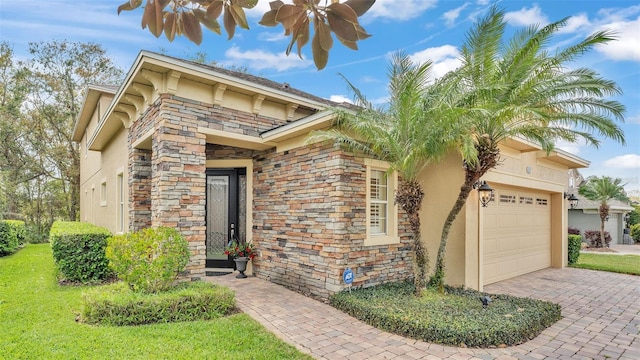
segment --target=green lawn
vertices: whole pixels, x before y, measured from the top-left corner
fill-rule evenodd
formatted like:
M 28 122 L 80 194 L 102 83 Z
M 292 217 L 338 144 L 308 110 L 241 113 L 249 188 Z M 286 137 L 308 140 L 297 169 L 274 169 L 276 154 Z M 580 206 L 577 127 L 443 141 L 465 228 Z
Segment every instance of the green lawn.
M 0 358 L 5 359 L 210 359 L 312 359 L 277 338 L 246 314 L 237 314 L 217 320 L 153 325 L 120 327 L 94 326 L 78 323 L 74 320 L 81 310 L 81 293 L 90 287 L 61 287 L 56 282 L 50 244 L 28 245 L 14 255 L 0 259 Z
M 607 254 L 585 253 L 583 251 L 580 255 L 577 263 L 570 266 L 578 268 L 606 271 L 620 273 L 636 275 L 640 275 L 640 255 L 619 255 Z

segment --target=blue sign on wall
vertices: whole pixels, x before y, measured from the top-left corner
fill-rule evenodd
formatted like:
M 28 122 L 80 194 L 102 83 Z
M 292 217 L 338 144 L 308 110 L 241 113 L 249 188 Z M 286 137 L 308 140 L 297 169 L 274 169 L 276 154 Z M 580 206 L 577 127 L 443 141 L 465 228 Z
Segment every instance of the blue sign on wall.
M 351 285 L 354 279 L 354 275 L 353 271 L 349 268 L 346 268 L 343 273 L 343 280 L 347 285 Z

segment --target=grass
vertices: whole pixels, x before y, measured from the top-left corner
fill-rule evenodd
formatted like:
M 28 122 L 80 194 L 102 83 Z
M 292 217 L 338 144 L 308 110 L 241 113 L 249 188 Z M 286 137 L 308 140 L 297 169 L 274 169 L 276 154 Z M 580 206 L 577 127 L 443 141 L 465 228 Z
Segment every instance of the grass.
M 81 312 L 81 293 L 94 287 L 84 286 L 79 287 L 59 286 L 56 282 L 50 244 L 28 245 L 17 253 L 0 259 L 0 350 L 0 358 L 13 359 L 156 359 L 312 359 L 279 339 L 247 315 L 240 313 L 214 320 L 150 325 L 113 327 L 109 326 L 95 326 L 77 323 L 76 318 Z
M 582 252 L 579 257 L 578 262 L 570 266 L 577 268 L 605 271 L 619 273 L 635 275 L 640 275 L 640 255 L 618 255 L 608 254 L 586 253 Z
M 333 306 L 375 327 L 404 336 L 430 342 L 458 346 L 479 347 L 494 347 L 502 345 L 513 345 L 528 341 L 561 318 L 559 305 L 542 301 L 505 295 L 489 295 L 493 299 L 485 309 L 479 299 L 487 294 L 476 291 L 448 288 L 446 295 L 431 289 L 424 291 L 421 297 L 414 296 L 412 282 L 398 282 L 336 294 L 330 299 Z

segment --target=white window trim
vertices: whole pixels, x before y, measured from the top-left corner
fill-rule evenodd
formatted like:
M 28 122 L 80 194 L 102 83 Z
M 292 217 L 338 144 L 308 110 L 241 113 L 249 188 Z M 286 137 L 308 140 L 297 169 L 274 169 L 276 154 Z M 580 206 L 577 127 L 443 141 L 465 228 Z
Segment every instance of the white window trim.
M 400 239 L 398 235 L 398 206 L 394 204 L 394 197 L 397 190 L 398 178 L 396 170 L 388 173 L 387 184 L 387 199 L 388 203 L 387 208 L 387 234 L 372 234 L 370 229 L 371 211 L 370 187 L 372 170 L 375 170 L 387 172 L 390 166 L 385 162 L 379 160 L 369 159 L 365 159 L 366 173 L 366 192 L 365 196 L 366 200 L 366 237 L 364 243 L 365 246 L 370 246 L 396 244 L 400 243 Z
M 107 182 L 106 178 L 105 178 L 101 180 L 100 185 L 100 206 L 102 207 L 106 207 L 107 205 L 107 199 L 108 193 Z
M 116 171 L 116 178 L 115 185 L 116 189 L 115 194 L 116 218 L 116 234 L 123 234 L 126 228 L 126 216 L 125 218 L 126 202 L 127 198 L 125 190 L 126 189 L 126 185 L 123 168 L 121 168 Z

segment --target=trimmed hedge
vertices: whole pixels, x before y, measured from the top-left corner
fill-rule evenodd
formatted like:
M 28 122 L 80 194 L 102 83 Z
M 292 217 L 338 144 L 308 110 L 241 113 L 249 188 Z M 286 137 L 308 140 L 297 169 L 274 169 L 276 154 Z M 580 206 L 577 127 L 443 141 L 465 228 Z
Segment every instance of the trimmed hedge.
M 414 296 L 414 288 L 411 281 L 390 283 L 372 287 L 334 294 L 330 299 L 331 305 L 377 328 L 404 336 L 429 342 L 455 346 L 478 347 L 510 346 L 522 343 L 532 339 L 561 318 L 561 309 L 559 305 L 548 302 L 526 298 L 521 298 L 505 295 L 492 295 L 475 291 L 447 287 L 445 295 L 436 290 L 426 289 L 421 297 Z M 480 299 L 488 295 L 492 300 L 485 309 Z
M 640 224 L 635 224 L 630 226 L 630 235 L 632 238 L 636 243 L 640 243 Z
M 102 281 L 114 276 L 109 268 L 105 252 L 107 241 L 111 234 L 107 229 L 83 222 L 74 222 L 56 221 L 52 226 L 49 235 L 55 263 L 62 277 L 68 281 L 85 283 Z
M 132 291 L 152 293 L 162 291 L 170 288 L 177 277 L 184 269 L 190 258 L 188 243 L 176 229 L 165 227 L 143 229 L 137 232 L 115 236 L 108 240 L 108 245 L 106 251 L 106 256 L 109 261 L 110 268 L 114 270 L 119 278 L 125 282 Z
M 579 258 L 581 249 L 582 239 L 581 235 L 568 235 L 568 264 L 571 265 L 577 263 Z
M 167 291 L 152 294 L 146 293 L 133 292 L 123 283 L 118 283 L 96 288 L 82 295 L 84 304 L 82 315 L 82 321 L 87 323 L 118 326 L 203 320 L 208 320 L 221 317 L 235 311 L 235 293 L 229 288 L 200 281 L 188 283 L 182 283 Z
M 20 243 L 19 242 L 17 233 L 15 228 L 7 221 L 0 221 L 0 256 L 6 256 L 15 253 L 19 247 Z
M 27 234 L 25 222 L 21 220 L 5 220 L 3 221 L 7 223 L 14 229 L 19 245 L 22 245 L 26 243 Z

